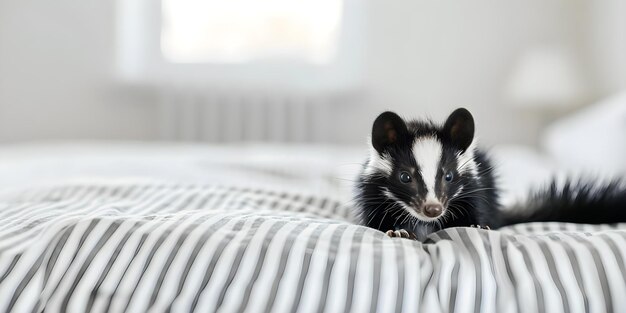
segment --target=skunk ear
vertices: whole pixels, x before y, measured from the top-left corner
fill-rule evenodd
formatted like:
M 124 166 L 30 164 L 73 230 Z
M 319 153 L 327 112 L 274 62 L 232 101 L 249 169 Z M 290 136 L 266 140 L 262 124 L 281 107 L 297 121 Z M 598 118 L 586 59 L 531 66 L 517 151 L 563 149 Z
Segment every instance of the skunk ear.
M 405 142 L 408 138 L 408 129 L 403 119 L 394 112 L 387 111 L 379 115 L 374 122 L 372 130 L 372 145 L 380 154 L 388 147 L 399 142 Z
M 459 108 L 452 112 L 447 119 L 444 126 L 443 131 L 444 140 L 446 140 L 450 143 L 455 146 L 463 152 L 469 147 L 473 140 L 474 134 L 474 121 L 470 112 L 464 108 Z

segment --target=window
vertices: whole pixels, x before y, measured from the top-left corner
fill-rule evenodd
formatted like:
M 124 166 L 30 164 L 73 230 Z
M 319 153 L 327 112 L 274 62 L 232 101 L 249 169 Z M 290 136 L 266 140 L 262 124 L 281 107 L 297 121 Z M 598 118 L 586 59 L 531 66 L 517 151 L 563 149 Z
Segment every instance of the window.
M 288 87 L 311 89 L 341 89 L 358 87 L 362 65 L 364 8 L 361 0 L 140 0 L 118 0 L 118 67 L 122 80 L 146 84 L 177 84 L 242 86 L 283 88 Z
M 241 63 L 274 58 L 292 58 L 318 64 L 330 63 L 334 55 L 341 16 L 342 3 L 338 0 L 162 0 L 161 49 L 163 56 L 167 61 L 175 63 Z

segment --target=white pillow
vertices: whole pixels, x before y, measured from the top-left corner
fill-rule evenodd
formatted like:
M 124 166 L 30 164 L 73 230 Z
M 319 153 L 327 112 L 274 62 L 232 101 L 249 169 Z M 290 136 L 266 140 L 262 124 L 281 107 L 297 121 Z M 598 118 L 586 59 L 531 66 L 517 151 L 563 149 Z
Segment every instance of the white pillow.
M 569 116 L 557 121 L 546 130 L 542 144 L 548 155 L 561 167 L 570 172 L 586 175 L 592 175 L 598 177 L 623 177 L 626 173 L 626 91 L 589 106 Z

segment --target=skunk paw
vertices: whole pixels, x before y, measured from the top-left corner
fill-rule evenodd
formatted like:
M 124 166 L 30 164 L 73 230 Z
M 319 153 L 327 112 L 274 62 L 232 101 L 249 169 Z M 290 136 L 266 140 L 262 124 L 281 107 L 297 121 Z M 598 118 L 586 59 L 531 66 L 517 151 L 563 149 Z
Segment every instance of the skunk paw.
M 482 226 L 484 225 L 470 225 L 471 228 L 483 229 L 487 230 L 491 230 L 492 229 L 488 226 L 486 225 Z
M 388 230 L 386 233 L 387 236 L 392 237 L 397 237 L 402 238 L 411 239 L 415 240 L 416 238 L 415 234 L 414 234 L 403 229 L 402 229 L 394 231 L 395 230 Z

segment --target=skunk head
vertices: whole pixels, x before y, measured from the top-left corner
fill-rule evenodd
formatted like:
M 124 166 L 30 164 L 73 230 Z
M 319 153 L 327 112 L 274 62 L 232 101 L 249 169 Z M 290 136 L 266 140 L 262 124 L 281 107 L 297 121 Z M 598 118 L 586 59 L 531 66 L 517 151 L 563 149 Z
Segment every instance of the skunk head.
M 417 220 L 423 222 L 433 222 L 445 219 L 449 216 L 455 216 L 462 207 L 455 205 L 454 201 L 477 176 L 477 166 L 474 156 L 473 140 L 474 136 L 474 121 L 470 111 L 460 107 L 450 115 L 442 126 L 431 122 L 405 121 L 394 112 L 385 112 L 379 115 L 374 122 L 371 137 L 371 153 L 360 178 L 362 188 L 366 188 L 377 197 L 408 213 Z

